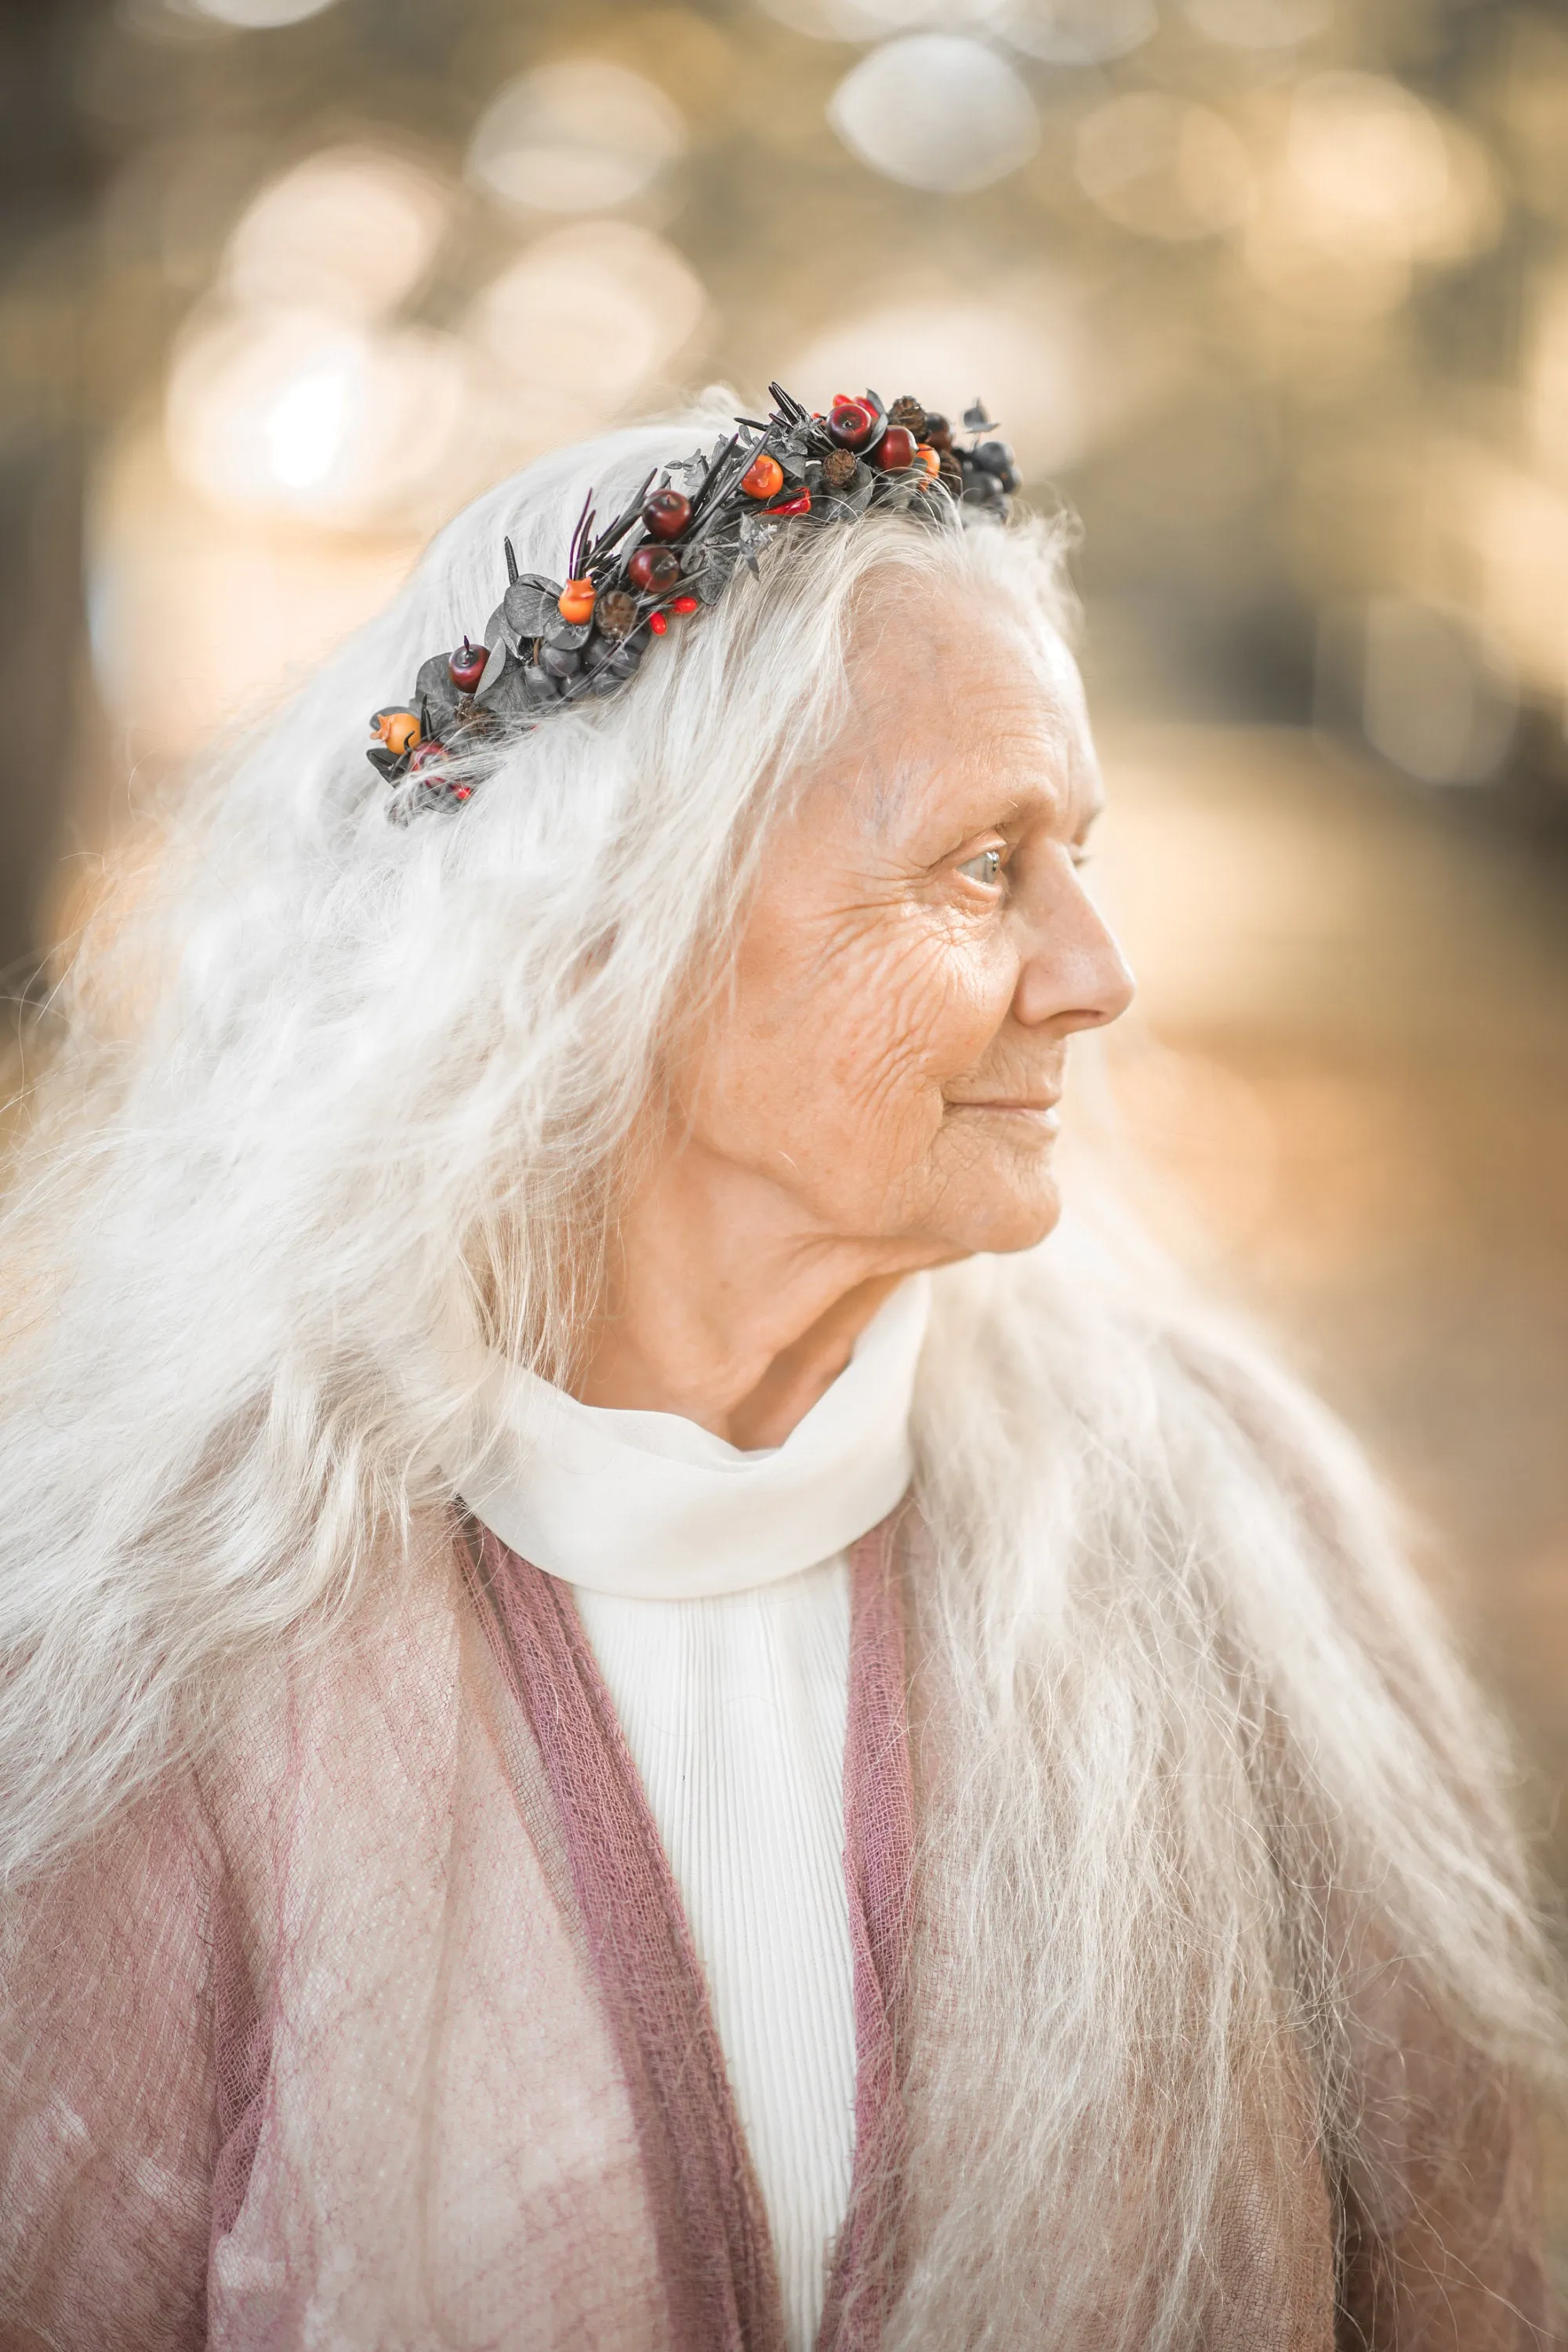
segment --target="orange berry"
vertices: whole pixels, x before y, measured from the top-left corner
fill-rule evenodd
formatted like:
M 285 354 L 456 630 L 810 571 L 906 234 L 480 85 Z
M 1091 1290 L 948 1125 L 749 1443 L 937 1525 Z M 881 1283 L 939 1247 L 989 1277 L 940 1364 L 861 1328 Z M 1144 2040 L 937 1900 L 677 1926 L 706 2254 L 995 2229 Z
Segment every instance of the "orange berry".
M 399 757 L 414 749 L 421 740 L 421 728 L 417 717 L 406 709 L 389 709 L 377 711 L 372 718 L 371 730 L 380 740 L 389 751 Z
M 783 485 L 784 476 L 782 467 L 776 459 L 766 452 L 757 457 L 742 479 L 741 487 L 747 495 L 757 499 L 765 499 L 773 496 Z
M 563 618 L 570 624 L 580 624 L 591 620 L 595 607 L 596 592 L 591 580 L 584 578 L 568 581 L 558 598 L 558 607 Z
M 934 476 L 940 472 L 941 461 L 939 453 L 929 445 L 921 444 L 917 446 L 915 454 L 917 462 L 922 465 L 927 474 Z

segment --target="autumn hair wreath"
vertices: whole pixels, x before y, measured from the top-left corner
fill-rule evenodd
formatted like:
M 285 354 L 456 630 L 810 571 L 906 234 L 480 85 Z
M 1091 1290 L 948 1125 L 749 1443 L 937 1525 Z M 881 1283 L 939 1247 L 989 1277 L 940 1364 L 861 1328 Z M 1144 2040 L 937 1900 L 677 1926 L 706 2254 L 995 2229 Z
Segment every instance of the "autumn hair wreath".
M 395 794 L 392 812 L 404 817 L 425 806 L 456 807 L 472 796 L 470 756 L 488 740 L 531 728 L 546 710 L 612 693 L 635 674 L 651 640 L 667 634 L 672 620 L 715 602 L 740 565 L 756 572 L 758 553 L 776 526 L 797 520 L 817 525 L 854 521 L 873 509 L 934 518 L 955 503 L 1004 521 L 1018 478 L 1012 452 L 978 400 L 962 420 L 971 446 L 956 446 L 948 420 L 908 395 L 886 407 L 876 394 L 837 396 L 827 415 L 812 413 L 774 383 L 769 419 L 737 418 L 737 431 L 682 463 L 650 473 L 626 508 L 598 530 L 590 494 L 573 536 L 564 583 L 519 572 L 510 540 L 504 545 L 510 583 L 479 644 L 470 640 L 422 664 L 411 700 L 374 713 L 369 759 L 393 786 L 416 780 L 419 791 Z

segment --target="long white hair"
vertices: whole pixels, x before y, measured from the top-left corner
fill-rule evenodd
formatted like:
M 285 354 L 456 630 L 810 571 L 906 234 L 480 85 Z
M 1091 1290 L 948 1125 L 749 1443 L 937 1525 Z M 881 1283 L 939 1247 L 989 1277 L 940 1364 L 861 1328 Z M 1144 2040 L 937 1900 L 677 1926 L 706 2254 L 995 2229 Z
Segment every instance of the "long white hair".
M 560 711 L 511 747 L 461 813 L 388 823 L 385 790 L 364 757 L 369 712 L 406 694 L 425 657 L 483 629 L 504 583 L 503 535 L 523 568 L 557 575 L 587 488 L 604 512 L 729 421 L 715 405 L 556 455 L 478 501 L 438 538 L 395 604 L 188 792 L 152 870 L 89 937 L 51 1013 L 66 1032 L 37 1091 L 33 1133 L 18 1151 L 3 1243 L 10 1292 L 0 1379 L 1 1878 L 41 1857 L 126 1794 L 195 1726 L 220 1675 L 306 1618 L 351 1606 L 370 1566 L 405 1551 L 419 1504 L 470 1460 L 469 1395 L 487 1348 L 503 1347 L 552 1375 L 566 1368 L 637 1113 L 658 1081 L 659 1042 L 722 978 L 721 943 L 781 782 L 835 722 L 844 691 L 845 628 L 858 583 L 888 566 L 958 573 L 1044 618 L 1062 603 L 1052 530 L 966 532 L 872 519 L 796 543 L 657 648 L 627 691 L 583 713 Z
M 340 1627 L 410 1563 L 475 1457 L 477 1370 L 499 1346 L 552 1376 L 565 1370 L 663 1043 L 724 981 L 724 945 L 787 779 L 842 714 L 847 630 L 859 583 L 893 567 L 963 581 L 1045 639 L 1065 613 L 1056 530 L 921 530 L 898 519 L 800 535 L 650 659 L 626 693 L 518 740 L 460 814 L 392 825 L 363 751 L 367 713 L 408 690 L 420 660 L 485 625 L 509 533 L 523 567 L 556 573 L 588 486 L 610 501 L 723 422 L 711 408 L 567 452 L 500 488 L 447 530 L 395 604 L 188 794 L 150 878 L 81 958 L 14 1176 L 5 1248 L 12 1296 L 0 1373 L 0 1874 L 26 1874 L 221 1727 L 226 1690 L 286 1634 Z M 1356 2116 L 1355 1983 L 1398 1961 L 1470 2047 L 1541 2069 L 1557 2046 L 1548 1970 L 1502 1790 L 1503 1754 L 1405 1568 L 1354 1450 L 1276 1373 L 1139 1281 L 1078 1268 L 1063 1244 L 942 1275 L 916 1432 L 929 1564 L 916 1611 L 952 1768 L 927 1794 L 921 1876 L 943 1937 L 945 2028 L 915 2049 L 910 2097 L 941 2167 L 896 2340 L 960 2344 L 1051 2340 L 1093 2305 L 1107 2347 L 1192 2342 L 1219 2184 L 1266 2077 L 1302 2100 L 1320 2133 L 1370 2162 L 1375 2124 Z M 1060 2257 L 1029 2312 L 998 2302 L 971 2258 L 976 2220 L 1035 2281 L 1043 2198 Z M 1129 2164 L 1163 2183 L 1160 2227 L 1113 2245 L 1104 2219 Z M 1291 2085 L 1284 2028 L 1299 2026 L 1310 2079 Z M 1096 2265 L 1112 2259 L 1127 2289 L 1103 2308 Z

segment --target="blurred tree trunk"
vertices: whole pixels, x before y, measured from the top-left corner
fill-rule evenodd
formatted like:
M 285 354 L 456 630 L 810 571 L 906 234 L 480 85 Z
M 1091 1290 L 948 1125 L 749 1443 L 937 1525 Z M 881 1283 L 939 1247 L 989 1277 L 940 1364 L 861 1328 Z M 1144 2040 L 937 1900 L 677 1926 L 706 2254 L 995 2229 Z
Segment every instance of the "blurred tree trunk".
M 0 0 L 0 974 L 9 989 L 29 985 L 39 957 L 38 912 L 44 884 L 58 844 L 60 807 L 74 728 L 73 693 L 85 624 L 81 562 L 84 426 L 76 353 L 79 347 L 80 243 L 98 192 L 102 164 L 85 134 L 75 103 L 74 75 L 83 26 L 100 12 L 95 0 Z

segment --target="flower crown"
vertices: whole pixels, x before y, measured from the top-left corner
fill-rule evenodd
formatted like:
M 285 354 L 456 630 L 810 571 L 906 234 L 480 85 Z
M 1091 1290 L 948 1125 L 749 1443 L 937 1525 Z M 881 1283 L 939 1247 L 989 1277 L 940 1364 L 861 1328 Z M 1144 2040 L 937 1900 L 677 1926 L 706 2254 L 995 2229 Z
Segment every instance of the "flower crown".
M 391 813 L 404 817 L 425 806 L 458 806 L 472 795 L 467 763 L 488 740 L 531 728 L 546 710 L 614 692 L 635 674 L 651 640 L 666 635 L 672 620 L 714 603 L 742 564 L 757 572 L 757 555 L 775 527 L 796 519 L 816 524 L 854 521 L 873 509 L 934 519 L 960 504 L 1004 521 L 1019 478 L 1009 445 L 992 436 L 994 424 L 978 400 L 963 417 L 973 446 L 956 448 L 947 419 L 906 395 L 886 408 L 876 394 L 837 396 L 827 415 L 812 413 L 774 383 L 769 419 L 736 418 L 738 431 L 682 463 L 651 472 L 626 509 L 598 530 L 590 493 L 572 539 L 565 583 L 519 572 L 510 539 L 505 543 L 509 584 L 479 644 L 469 641 L 421 665 L 410 702 L 374 712 L 369 758 L 391 785 L 416 782 L 417 792 L 397 793 Z

